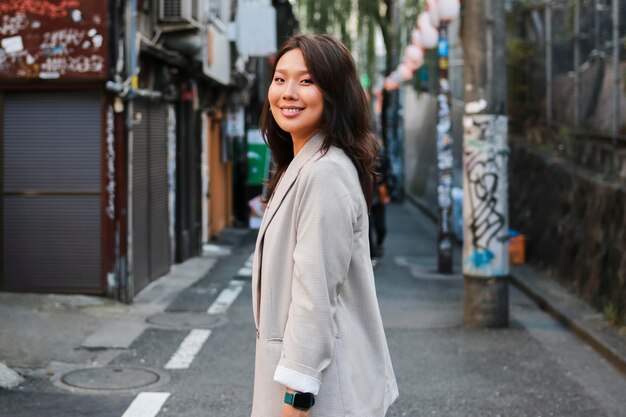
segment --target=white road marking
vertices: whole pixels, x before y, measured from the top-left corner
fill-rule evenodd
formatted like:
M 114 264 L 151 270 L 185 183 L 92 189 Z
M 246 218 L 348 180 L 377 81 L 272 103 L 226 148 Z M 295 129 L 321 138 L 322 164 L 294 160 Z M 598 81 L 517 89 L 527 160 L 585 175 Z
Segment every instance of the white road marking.
M 233 280 L 229 282 L 229 286 L 222 291 L 214 302 L 209 308 L 207 312 L 209 314 L 218 314 L 225 313 L 226 311 L 235 300 L 242 290 L 245 282 Z
M 159 412 L 171 394 L 169 393 L 149 392 L 145 392 L 139 394 L 133 401 L 125 412 L 121 417 L 155 417 Z
M 251 276 L 252 274 L 252 269 L 249 267 L 243 267 L 241 268 L 240 268 L 237 274 L 239 276 L 243 276 L 241 277 L 247 276 Z
M 206 341 L 211 334 L 211 330 L 193 329 L 180 345 L 178 349 L 165 366 L 165 369 L 188 369 Z

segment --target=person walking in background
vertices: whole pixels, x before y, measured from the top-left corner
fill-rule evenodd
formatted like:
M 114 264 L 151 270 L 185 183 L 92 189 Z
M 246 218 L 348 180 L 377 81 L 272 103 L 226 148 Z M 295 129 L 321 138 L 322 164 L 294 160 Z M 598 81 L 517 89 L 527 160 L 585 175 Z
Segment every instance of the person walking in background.
M 260 125 L 262 133 L 272 152 L 275 172 L 268 185 L 267 205 L 257 239 L 253 263 L 252 302 L 257 334 L 252 417 L 325 417 L 356 416 L 383 417 L 398 393 L 377 299 L 372 267 L 369 256 L 368 211 L 375 185 L 375 165 L 380 144 L 369 128 L 366 96 L 360 84 L 353 59 L 345 46 L 329 35 L 297 35 L 286 42 L 277 53 L 267 100 L 262 111 Z
M 390 164 L 387 155 L 381 147 L 378 158 L 377 169 L 377 183 L 371 205 L 371 213 L 369 219 L 370 257 L 372 262 L 372 266 L 376 267 L 379 258 L 384 255 L 384 241 L 387 233 L 385 207 L 391 201 L 390 184 L 391 175 L 390 170 Z

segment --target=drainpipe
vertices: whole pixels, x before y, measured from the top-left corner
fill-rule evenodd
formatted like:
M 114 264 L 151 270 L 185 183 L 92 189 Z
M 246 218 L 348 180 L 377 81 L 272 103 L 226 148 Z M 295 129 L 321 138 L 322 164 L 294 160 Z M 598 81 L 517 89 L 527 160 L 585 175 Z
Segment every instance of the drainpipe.
M 126 98 L 126 128 L 127 146 L 126 148 L 128 165 L 127 166 L 127 272 L 120 283 L 120 301 L 131 304 L 134 296 L 133 265 L 133 236 L 132 232 L 133 226 L 133 209 L 132 205 L 133 185 L 133 141 L 134 107 L 133 103 L 135 91 L 138 87 L 138 62 L 137 7 L 137 0 L 127 0 L 126 4 L 125 21 L 125 63 L 127 79 L 130 80 L 130 88 Z
M 620 46 L 621 48 L 619 29 L 620 22 L 619 15 L 620 9 L 619 4 L 619 0 L 613 0 L 612 4 L 613 8 L 612 12 L 613 26 L 613 61 L 614 77 L 613 100 L 613 111 L 612 130 L 614 145 L 616 145 L 616 140 L 619 133 L 620 111 L 621 83 L 620 56 Z

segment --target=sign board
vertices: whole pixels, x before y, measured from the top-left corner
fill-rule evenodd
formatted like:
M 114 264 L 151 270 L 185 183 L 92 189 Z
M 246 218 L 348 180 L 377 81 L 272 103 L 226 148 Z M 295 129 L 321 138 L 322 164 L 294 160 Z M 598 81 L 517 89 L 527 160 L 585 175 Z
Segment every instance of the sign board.
M 108 79 L 108 2 L 99 0 L 0 0 L 0 79 Z
M 259 57 L 271 55 L 276 52 L 276 11 L 273 7 L 257 3 L 244 3 L 238 6 L 236 19 L 237 25 L 237 39 L 236 41 L 238 50 L 241 54 L 253 57 Z
M 205 45 L 202 52 L 203 72 L 216 81 L 224 85 L 229 85 L 231 76 L 231 65 L 230 42 L 227 33 L 225 33 L 214 24 L 209 24 L 206 30 L 206 34 L 204 38 Z
M 227 135 L 230 137 L 243 137 L 245 133 L 245 113 L 243 107 L 238 107 L 235 109 L 229 110 L 227 114 Z
M 248 166 L 247 185 L 263 185 L 269 175 L 270 157 L 270 152 L 269 148 L 262 139 L 261 132 L 257 129 L 250 129 L 248 132 L 248 149 L 247 156 Z

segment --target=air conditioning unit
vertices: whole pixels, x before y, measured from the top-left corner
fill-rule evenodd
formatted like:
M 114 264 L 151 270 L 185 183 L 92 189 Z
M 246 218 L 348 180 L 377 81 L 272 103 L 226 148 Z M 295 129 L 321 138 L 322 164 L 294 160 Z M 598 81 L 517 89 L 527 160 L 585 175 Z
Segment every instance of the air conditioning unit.
M 163 23 L 174 23 L 178 24 L 183 23 L 197 24 L 200 20 L 199 0 L 159 0 L 159 21 Z

